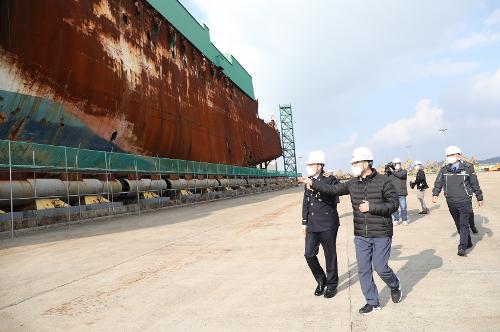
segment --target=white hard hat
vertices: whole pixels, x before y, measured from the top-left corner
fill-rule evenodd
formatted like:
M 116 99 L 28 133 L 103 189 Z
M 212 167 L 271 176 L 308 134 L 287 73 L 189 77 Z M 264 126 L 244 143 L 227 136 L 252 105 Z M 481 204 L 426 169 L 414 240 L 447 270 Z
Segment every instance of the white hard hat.
M 351 163 L 362 161 L 373 161 L 373 155 L 371 151 L 368 148 L 364 147 L 359 147 L 355 149 L 354 148 L 352 155 Z
M 392 162 L 395 164 L 400 163 L 401 163 L 401 160 L 398 158 L 394 158 Z
M 449 146 L 446 151 L 446 155 L 462 154 L 462 152 L 460 148 L 456 146 Z
M 334 170 L 333 169 L 329 169 L 325 172 L 328 173 L 334 173 Z
M 414 166 L 421 165 L 422 165 L 422 162 L 417 160 L 415 161 L 414 162 Z
M 307 162 L 306 165 L 315 164 L 325 164 L 326 162 L 326 157 L 324 152 L 322 151 L 312 151 L 310 154 Z

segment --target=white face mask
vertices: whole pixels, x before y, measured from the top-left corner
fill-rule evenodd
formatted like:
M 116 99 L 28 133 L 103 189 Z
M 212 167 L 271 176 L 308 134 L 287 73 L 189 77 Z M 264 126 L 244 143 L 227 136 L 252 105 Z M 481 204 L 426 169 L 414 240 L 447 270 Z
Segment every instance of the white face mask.
M 363 169 L 361 167 L 357 166 L 351 166 L 351 171 L 354 177 L 358 177 L 362 175 Z
M 401 169 L 401 165 L 400 164 L 396 164 L 395 166 L 395 170 L 400 170 Z
M 312 176 L 316 175 L 316 167 L 312 166 L 307 166 L 306 168 L 306 172 L 308 176 Z
M 416 171 L 419 171 L 420 169 L 420 165 L 416 165 L 415 168 Z
M 447 161 L 449 164 L 453 164 L 457 162 L 458 160 L 459 159 L 455 156 L 449 156 L 451 157 L 447 157 Z

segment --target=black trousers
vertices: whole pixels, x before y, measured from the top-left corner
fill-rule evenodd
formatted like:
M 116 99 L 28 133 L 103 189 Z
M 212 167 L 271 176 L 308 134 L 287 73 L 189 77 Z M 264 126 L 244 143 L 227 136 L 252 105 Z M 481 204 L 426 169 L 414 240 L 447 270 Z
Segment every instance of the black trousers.
M 470 227 L 470 221 L 472 210 L 472 201 L 468 202 L 463 202 L 459 203 L 447 202 L 451 214 L 458 232 L 460 236 L 459 249 L 466 249 L 472 246 L 469 227 Z
M 319 282 L 326 278 L 326 285 L 329 287 L 336 288 L 339 280 L 336 247 L 336 239 L 338 230 L 338 226 L 335 229 L 322 232 L 307 232 L 305 239 L 305 257 L 308 265 L 316 281 Z M 322 247 L 325 255 L 326 269 L 326 275 L 318 260 L 317 255 L 319 251 L 319 247 L 320 243 Z
M 471 209 L 469 224 L 471 227 L 474 226 L 475 226 L 475 218 L 473 209 Z

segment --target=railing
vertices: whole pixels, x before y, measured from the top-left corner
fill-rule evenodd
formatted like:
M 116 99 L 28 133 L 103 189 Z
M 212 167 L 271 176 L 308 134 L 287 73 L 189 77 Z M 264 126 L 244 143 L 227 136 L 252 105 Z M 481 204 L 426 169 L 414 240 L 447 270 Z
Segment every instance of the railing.
M 115 152 L 111 152 L 41 144 L 6 140 L 0 140 L 0 168 L 27 169 L 49 170 L 53 171 L 57 170 L 73 172 L 77 171 L 84 172 L 96 172 L 105 171 L 113 173 L 144 173 L 159 172 L 167 174 L 222 175 L 233 176 L 268 177 L 298 177 L 300 173 L 295 173 L 229 165 L 146 156 Z

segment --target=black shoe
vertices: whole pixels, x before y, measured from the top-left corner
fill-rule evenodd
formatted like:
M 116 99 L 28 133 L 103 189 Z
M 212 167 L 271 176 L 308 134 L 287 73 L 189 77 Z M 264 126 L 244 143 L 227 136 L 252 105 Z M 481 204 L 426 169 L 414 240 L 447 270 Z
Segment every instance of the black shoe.
M 478 232 L 477 227 L 476 229 L 475 225 L 470 225 L 470 227 L 471 231 L 475 234 L 479 233 Z
M 473 244 L 470 242 L 469 244 L 468 242 L 467 249 L 469 249 L 473 247 Z
M 466 256 L 466 253 L 465 249 L 459 249 L 457 253 L 457 255 L 462 256 Z
M 391 296 L 392 300 L 394 303 L 398 303 L 401 301 L 402 297 L 401 284 L 398 278 L 399 284 L 400 285 L 396 288 L 391 289 Z
M 366 316 L 367 315 L 369 315 L 373 313 L 381 310 L 381 308 L 379 304 L 375 305 L 366 304 L 366 305 L 359 309 L 359 313 Z
M 319 282 L 318 281 L 318 285 L 316 289 L 315 290 L 314 295 L 317 296 L 321 296 L 323 293 L 326 286 L 326 280 L 323 280 Z
M 326 287 L 326 289 L 324 293 L 324 297 L 326 298 L 330 298 L 334 297 L 337 293 L 337 289 L 332 287 Z

